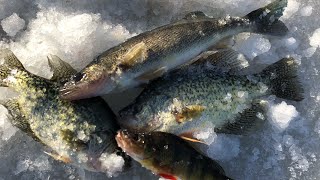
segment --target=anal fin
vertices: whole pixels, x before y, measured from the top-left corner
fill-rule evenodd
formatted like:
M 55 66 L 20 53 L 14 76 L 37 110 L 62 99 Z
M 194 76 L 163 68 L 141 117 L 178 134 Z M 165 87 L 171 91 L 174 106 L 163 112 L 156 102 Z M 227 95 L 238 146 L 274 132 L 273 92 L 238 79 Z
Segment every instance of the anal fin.
M 176 180 L 178 179 L 174 176 L 169 174 L 161 173 L 159 174 L 158 175 L 168 180 Z
M 44 153 L 50 156 L 56 160 L 61 161 L 65 163 L 67 163 L 67 164 L 72 162 L 70 158 L 65 156 L 62 156 L 54 152 L 45 152 L 44 150 Z
M 179 134 L 179 137 L 184 140 L 189 142 L 198 143 L 205 144 L 207 145 L 205 142 L 198 139 L 193 136 L 193 132 L 191 131 L 189 132 L 185 132 L 181 134 Z
M 252 103 L 250 108 L 245 109 L 242 113 L 239 113 L 239 116 L 231 123 L 229 123 L 223 126 L 224 127 L 215 128 L 215 132 L 218 133 L 234 134 L 239 135 L 245 135 L 247 134 L 254 129 L 259 127 L 259 126 L 265 122 L 266 102 L 267 101 L 257 100 Z

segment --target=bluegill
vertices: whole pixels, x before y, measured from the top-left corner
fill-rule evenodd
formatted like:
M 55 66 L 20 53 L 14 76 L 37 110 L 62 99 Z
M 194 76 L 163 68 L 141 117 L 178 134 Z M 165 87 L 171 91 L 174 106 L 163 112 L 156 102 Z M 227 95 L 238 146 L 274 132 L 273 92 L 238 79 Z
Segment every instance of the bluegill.
M 110 175 L 122 170 L 122 165 L 118 170 L 110 169 L 105 165 L 111 159 L 121 162 L 118 164 L 127 165 L 128 158 L 118 147 L 114 138 L 119 127 L 115 119 L 115 115 L 104 101 L 100 98 L 95 98 L 71 102 L 59 99 L 59 87 L 64 79 L 75 73 L 71 66 L 61 60 L 56 56 L 50 56 L 49 60 L 49 64 L 54 73 L 52 79 L 48 80 L 30 73 L 23 66 L 13 53 L 9 50 L 5 49 L 0 51 L 0 86 L 7 87 L 16 92 L 17 96 L 6 99 L 2 99 L 0 103 L 8 109 L 9 115 L 9 119 L 14 125 L 51 150 L 45 153 L 56 159 L 66 163 L 70 163 L 85 169 L 92 171 L 97 171 L 106 173 Z
M 177 136 L 170 134 L 161 132 L 143 133 L 132 133 L 125 130 L 122 130 L 117 133 L 116 140 L 119 146 L 130 156 L 144 167 L 150 170 L 154 173 L 167 179 L 174 180 L 178 179 L 185 180 L 232 180 L 226 176 L 222 167 L 215 161 L 205 156 L 200 154 L 188 144 Z
M 288 31 L 287 27 L 279 19 L 283 13 L 284 9 L 287 5 L 287 0 L 277 0 L 264 7 L 256 10 L 243 17 L 210 18 L 201 12 L 192 12 L 188 14 L 181 20 L 140 34 L 104 52 L 82 70 L 71 78 L 61 89 L 60 93 L 62 98 L 70 100 L 86 98 L 106 94 L 123 91 L 146 83 L 161 76 L 165 73 L 181 66 L 209 49 L 221 48 L 228 37 L 235 35 L 242 32 L 251 32 L 265 34 L 269 35 L 284 36 Z
M 290 100 L 299 101 L 303 99 L 303 90 L 297 76 L 297 64 L 293 58 L 284 58 L 264 69 L 261 73 L 250 75 L 241 75 L 241 66 L 244 61 L 240 59 L 234 51 L 228 51 L 218 55 L 214 54 L 209 56 L 193 65 L 171 73 L 166 76 L 152 82 L 138 97 L 133 103 L 119 112 L 119 122 L 123 127 L 133 131 L 146 132 L 159 131 L 171 133 L 178 135 L 186 139 L 195 140 L 194 134 L 207 128 L 214 128 L 216 132 L 238 134 L 242 134 L 246 133 L 255 126 L 264 122 L 266 106 L 265 101 L 261 101 L 265 97 L 271 95 Z M 229 72 L 222 73 L 214 71 L 207 63 L 219 69 L 223 67 L 229 67 Z

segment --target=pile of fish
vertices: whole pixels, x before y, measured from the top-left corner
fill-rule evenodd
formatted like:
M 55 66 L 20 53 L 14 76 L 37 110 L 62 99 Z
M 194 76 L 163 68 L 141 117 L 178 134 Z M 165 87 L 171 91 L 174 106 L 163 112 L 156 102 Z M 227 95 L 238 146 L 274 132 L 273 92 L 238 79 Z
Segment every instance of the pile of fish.
M 279 20 L 287 4 L 287 0 L 276 0 L 268 5 L 252 12 L 243 17 L 230 17 L 218 18 L 210 17 L 199 11 L 189 13 L 182 19 L 172 23 L 138 35 L 104 52 L 78 73 L 68 64 L 55 55 L 48 56 L 48 62 L 53 72 L 52 79 L 45 79 L 29 73 L 10 50 L 0 50 L 0 85 L 13 90 L 13 96 L 0 101 L 9 111 L 11 123 L 51 150 L 45 153 L 58 160 L 92 171 L 110 173 L 109 167 L 104 165 L 109 156 L 121 157 L 124 161 L 122 171 L 130 167 L 132 158 L 154 173 L 167 179 L 230 179 L 218 162 L 199 153 L 195 145 L 205 143 L 194 135 L 208 128 L 213 128 L 216 133 L 224 133 L 245 135 L 255 130 L 265 122 L 265 112 L 268 107 L 264 97 L 271 95 L 288 100 L 299 101 L 303 100 L 303 89 L 298 80 L 295 60 L 287 56 L 266 68 L 259 73 L 251 74 L 245 73 L 250 67 L 243 55 L 232 49 L 232 36 L 244 32 L 248 32 L 276 36 L 285 36 L 288 30 L 285 24 Z M 139 86 L 144 88 L 143 92 L 128 106 L 115 115 L 105 101 L 96 96 L 121 92 Z

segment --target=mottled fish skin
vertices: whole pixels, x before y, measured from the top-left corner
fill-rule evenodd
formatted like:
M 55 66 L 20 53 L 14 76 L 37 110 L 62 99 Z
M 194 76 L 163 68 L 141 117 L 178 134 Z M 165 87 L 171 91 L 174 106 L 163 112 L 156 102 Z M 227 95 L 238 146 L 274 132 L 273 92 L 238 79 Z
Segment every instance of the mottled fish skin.
M 268 95 L 272 95 L 289 100 L 300 101 L 303 99 L 303 89 L 297 77 L 297 65 L 293 58 L 284 58 L 266 68 L 260 73 L 252 75 L 245 75 L 237 74 L 235 70 L 232 74 L 228 72 L 223 73 L 215 70 L 210 63 L 218 65 L 220 61 L 227 63 L 221 65 L 227 65 L 228 61 L 222 56 L 213 54 L 207 57 L 207 61 L 202 60 L 202 63 L 197 63 L 168 74 L 167 76 L 158 79 L 149 84 L 133 103 L 120 111 L 118 121 L 122 127 L 126 128 L 133 131 L 144 132 L 161 131 L 183 136 L 189 137 L 196 132 L 205 130 L 207 128 L 214 128 L 220 132 L 239 134 L 245 133 L 250 128 L 257 123 L 264 120 L 265 110 L 265 105 L 261 99 Z M 243 65 L 241 58 L 238 63 L 235 63 L 238 56 L 233 56 L 236 60 L 227 54 L 231 68 L 234 64 Z M 237 70 L 240 69 L 236 66 L 232 68 Z
M 102 154 L 107 155 L 114 153 L 121 153 L 114 138 L 119 127 L 115 120 L 115 116 L 107 104 L 100 98 L 94 98 L 72 102 L 61 100 L 59 97 L 59 87 L 62 83 L 45 79 L 34 75 L 28 72 L 22 67 L 17 67 L 9 66 L 4 63 L 0 68 L 0 83 L 10 88 L 19 93 L 19 95 L 13 99 L 8 100 L 2 103 L 8 110 L 10 115 L 10 119 L 13 124 L 44 145 L 50 148 L 52 151 L 46 153 L 63 162 L 72 164 L 91 171 L 108 172 L 108 170 L 101 166 L 100 157 Z
M 224 180 L 231 179 L 226 176 L 224 171 L 218 163 L 211 159 L 200 154 L 188 144 L 177 136 L 170 134 L 161 132 L 145 133 L 137 134 L 131 133 L 125 130 L 121 130 L 116 137 L 118 145 L 130 156 L 137 161 L 144 167 L 150 170 L 154 173 L 163 177 L 168 178 L 186 180 Z
M 244 17 L 228 17 L 217 19 L 202 16 L 198 18 L 183 20 L 145 32 L 129 39 L 125 42 L 104 52 L 80 72 L 70 79 L 61 90 L 61 97 L 69 100 L 86 98 L 99 95 L 122 91 L 148 82 L 181 65 L 186 63 L 192 59 L 210 48 L 223 39 L 242 32 L 254 32 L 266 34 L 283 35 L 288 31 L 283 23 L 277 20 L 282 14 L 283 10 L 286 5 L 287 0 L 277 0 L 272 4 L 251 13 Z M 269 30 L 267 26 L 271 26 L 274 21 L 277 27 L 275 31 L 270 27 Z M 270 22 L 269 18 L 274 12 L 273 21 Z M 274 32 L 280 28 L 283 28 L 280 33 Z M 275 9 L 267 11 L 266 7 L 271 7 Z M 265 15 L 268 20 L 263 20 Z M 261 28 L 264 25 L 267 27 Z
M 245 109 L 250 107 L 253 100 L 269 94 L 268 88 L 259 77 L 248 78 L 247 76 L 243 76 L 221 75 L 209 70 L 203 70 L 196 72 L 182 71 L 168 75 L 168 77 L 162 78 L 151 83 L 132 104 L 120 112 L 119 123 L 127 129 L 147 132 L 154 131 L 160 131 L 172 133 L 178 135 L 191 130 L 202 130 L 209 127 L 214 127 L 218 128 L 223 126 L 229 122 L 231 123 Z M 176 115 L 180 113 L 186 107 L 195 105 L 203 107 L 200 115 L 190 118 L 183 122 L 178 122 Z

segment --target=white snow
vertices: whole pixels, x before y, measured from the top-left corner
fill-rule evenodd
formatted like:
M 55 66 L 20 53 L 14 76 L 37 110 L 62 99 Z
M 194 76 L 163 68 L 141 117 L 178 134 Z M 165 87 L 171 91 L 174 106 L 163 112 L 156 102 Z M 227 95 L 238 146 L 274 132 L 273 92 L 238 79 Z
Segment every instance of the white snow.
M 290 105 L 289 105 L 284 101 L 283 101 L 279 104 L 277 104 L 271 107 L 269 112 L 273 125 L 279 129 L 280 130 L 284 130 L 288 127 L 290 122 L 299 115 L 299 114 L 294 106 Z
M 4 31 L 10 36 L 14 36 L 20 31 L 24 28 L 25 24 L 25 21 L 19 17 L 16 13 L 13 13 L 12 15 L 6 18 L 1 21 L 1 25 Z
M 309 5 L 310 6 L 306 6 L 302 8 L 301 8 L 300 12 L 301 16 L 311 16 L 311 15 L 313 11 L 313 7 Z
M 319 28 L 315 30 L 312 36 L 311 36 L 309 40 L 310 40 L 310 45 L 314 47 L 319 47 L 320 45 L 320 28 Z
M 100 156 L 99 160 L 101 163 L 102 169 L 108 170 L 107 171 L 107 173 L 109 177 L 111 177 L 118 174 L 118 173 L 122 172 L 123 167 L 125 162 L 123 158 L 120 156 L 115 155 L 117 154 L 108 154 L 104 153 Z
M 254 34 L 244 33 L 236 36 L 235 49 L 241 52 L 250 59 L 250 63 L 268 65 L 284 57 L 293 56 L 299 63 L 299 77 L 306 91 L 304 95 L 306 100 L 299 102 L 286 101 L 278 103 L 277 98 L 270 98 L 271 104 L 266 117 L 266 124 L 247 135 L 243 136 L 216 134 L 209 129 L 199 132 L 196 136 L 210 145 L 206 151 L 211 158 L 218 160 L 229 176 L 235 179 L 319 179 L 320 157 L 320 121 L 318 116 L 320 112 L 320 80 L 319 76 L 320 66 L 319 60 L 320 28 L 317 15 L 320 11 L 320 7 L 318 1 L 300 0 L 290 0 L 282 19 L 291 31 L 287 37 L 271 37 Z M 215 16 L 225 14 L 243 16 L 250 11 L 265 5 L 272 0 L 215 0 L 191 0 L 179 1 L 159 0 L 147 1 L 133 0 L 89 1 L 85 0 L 71 1 L 65 0 L 57 2 L 45 0 L 0 0 L 0 17 L 2 29 L 0 35 L 0 48 L 6 47 L 12 49 L 28 70 L 39 75 L 50 77 L 51 73 L 47 64 L 46 55 L 51 54 L 58 55 L 62 59 L 71 63 L 78 71 L 102 52 L 132 36 L 167 23 L 180 17 L 187 12 L 198 10 L 202 10 L 209 15 Z M 41 145 L 19 131 L 11 125 L 6 116 L 7 111 L 1 106 L 0 111 L 0 162 L 0 179 L 107 179 L 107 175 L 84 171 L 58 162 L 46 156 Z M 123 160 L 106 155 L 101 157 L 105 162 L 104 166 L 113 169 L 109 176 L 119 173 L 114 179 L 159 179 L 136 164 L 128 173 L 120 174 Z M 117 104 L 120 98 L 127 99 L 127 95 L 122 95 L 115 98 L 107 98 L 110 104 Z M 246 97 L 248 93 L 238 92 L 238 97 Z M 7 94 L 6 90 L 0 88 L 1 94 Z M 83 133 L 79 132 L 78 137 L 84 137 Z

